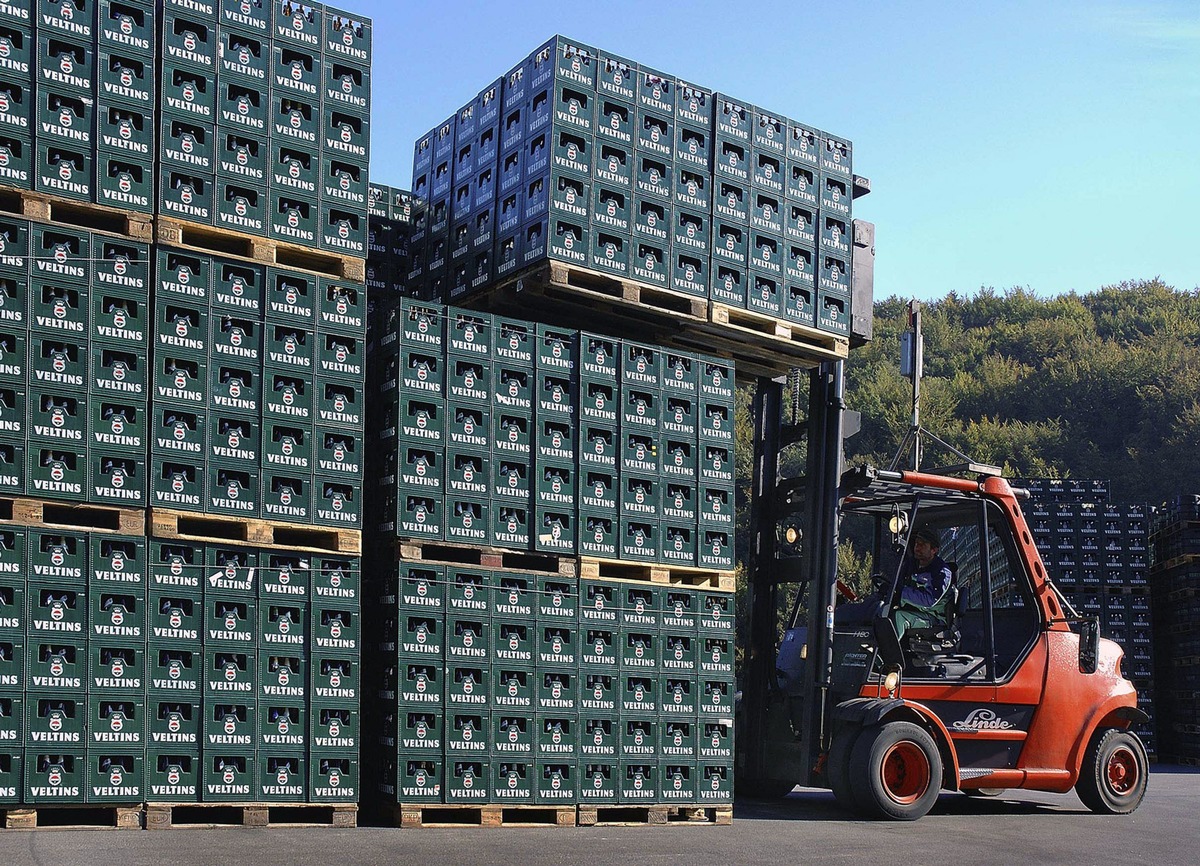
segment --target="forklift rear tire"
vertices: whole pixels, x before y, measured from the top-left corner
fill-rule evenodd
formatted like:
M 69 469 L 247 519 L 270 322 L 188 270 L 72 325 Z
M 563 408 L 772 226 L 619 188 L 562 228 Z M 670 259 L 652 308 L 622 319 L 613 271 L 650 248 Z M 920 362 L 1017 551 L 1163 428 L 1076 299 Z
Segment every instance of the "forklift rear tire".
M 1134 732 L 1122 729 L 1111 728 L 1097 731 L 1085 755 L 1076 787 L 1076 791 L 1082 802 L 1093 812 L 1104 814 L 1129 814 L 1139 807 L 1146 791 L 1148 776 L 1148 760 L 1144 746 Z
M 937 799 L 941 788 L 943 764 L 940 752 L 931 735 L 923 728 L 911 722 L 895 721 L 863 731 L 854 747 L 850 763 L 849 780 L 856 793 L 855 800 L 865 817 L 907 821 L 916 820 L 928 813 Z

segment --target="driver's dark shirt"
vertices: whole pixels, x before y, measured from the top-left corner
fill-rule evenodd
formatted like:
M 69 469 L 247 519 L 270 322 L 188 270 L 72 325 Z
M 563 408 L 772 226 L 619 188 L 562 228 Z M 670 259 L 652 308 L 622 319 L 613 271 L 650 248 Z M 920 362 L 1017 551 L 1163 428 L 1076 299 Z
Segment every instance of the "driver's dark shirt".
M 951 570 L 939 556 L 935 555 L 928 565 L 922 568 L 914 559 L 910 561 L 912 572 L 905 580 L 901 593 L 901 603 L 920 609 L 931 609 L 941 602 L 949 588 L 952 580 Z

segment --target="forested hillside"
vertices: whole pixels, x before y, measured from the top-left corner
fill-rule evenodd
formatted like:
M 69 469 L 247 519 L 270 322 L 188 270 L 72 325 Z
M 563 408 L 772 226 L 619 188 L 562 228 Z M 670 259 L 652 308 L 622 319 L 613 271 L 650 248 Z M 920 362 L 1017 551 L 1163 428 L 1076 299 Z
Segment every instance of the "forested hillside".
M 1069 294 L 1043 299 L 1019 288 L 1002 293 L 984 289 L 969 298 L 954 294 L 924 307 L 925 363 L 922 398 L 922 425 L 974 459 L 1004 466 L 1008 475 L 1111 479 L 1113 496 L 1120 501 L 1157 503 L 1179 491 L 1200 491 L 1200 291 L 1179 292 L 1154 280 L 1109 287 L 1088 295 Z M 848 367 L 847 403 L 863 413 L 863 431 L 847 444 L 852 461 L 889 462 L 909 424 L 911 384 L 898 373 L 899 336 L 907 324 L 907 300 L 893 297 L 875 304 L 875 341 L 852 352 Z M 951 455 L 933 450 L 922 464 L 929 467 L 956 460 Z

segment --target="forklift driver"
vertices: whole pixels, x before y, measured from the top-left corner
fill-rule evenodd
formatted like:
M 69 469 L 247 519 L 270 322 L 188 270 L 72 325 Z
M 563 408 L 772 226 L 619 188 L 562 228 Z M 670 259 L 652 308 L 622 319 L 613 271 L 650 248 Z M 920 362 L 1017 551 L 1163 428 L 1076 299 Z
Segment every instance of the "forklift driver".
M 944 607 L 947 593 L 952 585 L 952 569 L 939 557 L 940 539 L 936 530 L 924 525 L 913 532 L 902 573 L 898 600 L 891 613 L 898 639 L 910 628 L 926 628 L 944 624 Z M 883 595 L 888 585 L 879 583 L 881 576 L 877 575 L 875 590 L 862 600 L 836 606 L 835 621 L 839 624 L 866 624 L 883 615 L 886 608 L 886 600 Z

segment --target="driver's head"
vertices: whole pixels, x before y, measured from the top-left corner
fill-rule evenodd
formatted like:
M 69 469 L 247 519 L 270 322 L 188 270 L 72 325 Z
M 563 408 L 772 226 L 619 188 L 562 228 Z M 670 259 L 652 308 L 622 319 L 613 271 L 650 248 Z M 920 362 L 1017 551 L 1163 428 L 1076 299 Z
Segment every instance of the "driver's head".
M 940 538 L 936 530 L 927 526 L 923 526 L 914 531 L 912 543 L 912 554 L 920 566 L 924 567 L 933 559 L 940 547 Z

